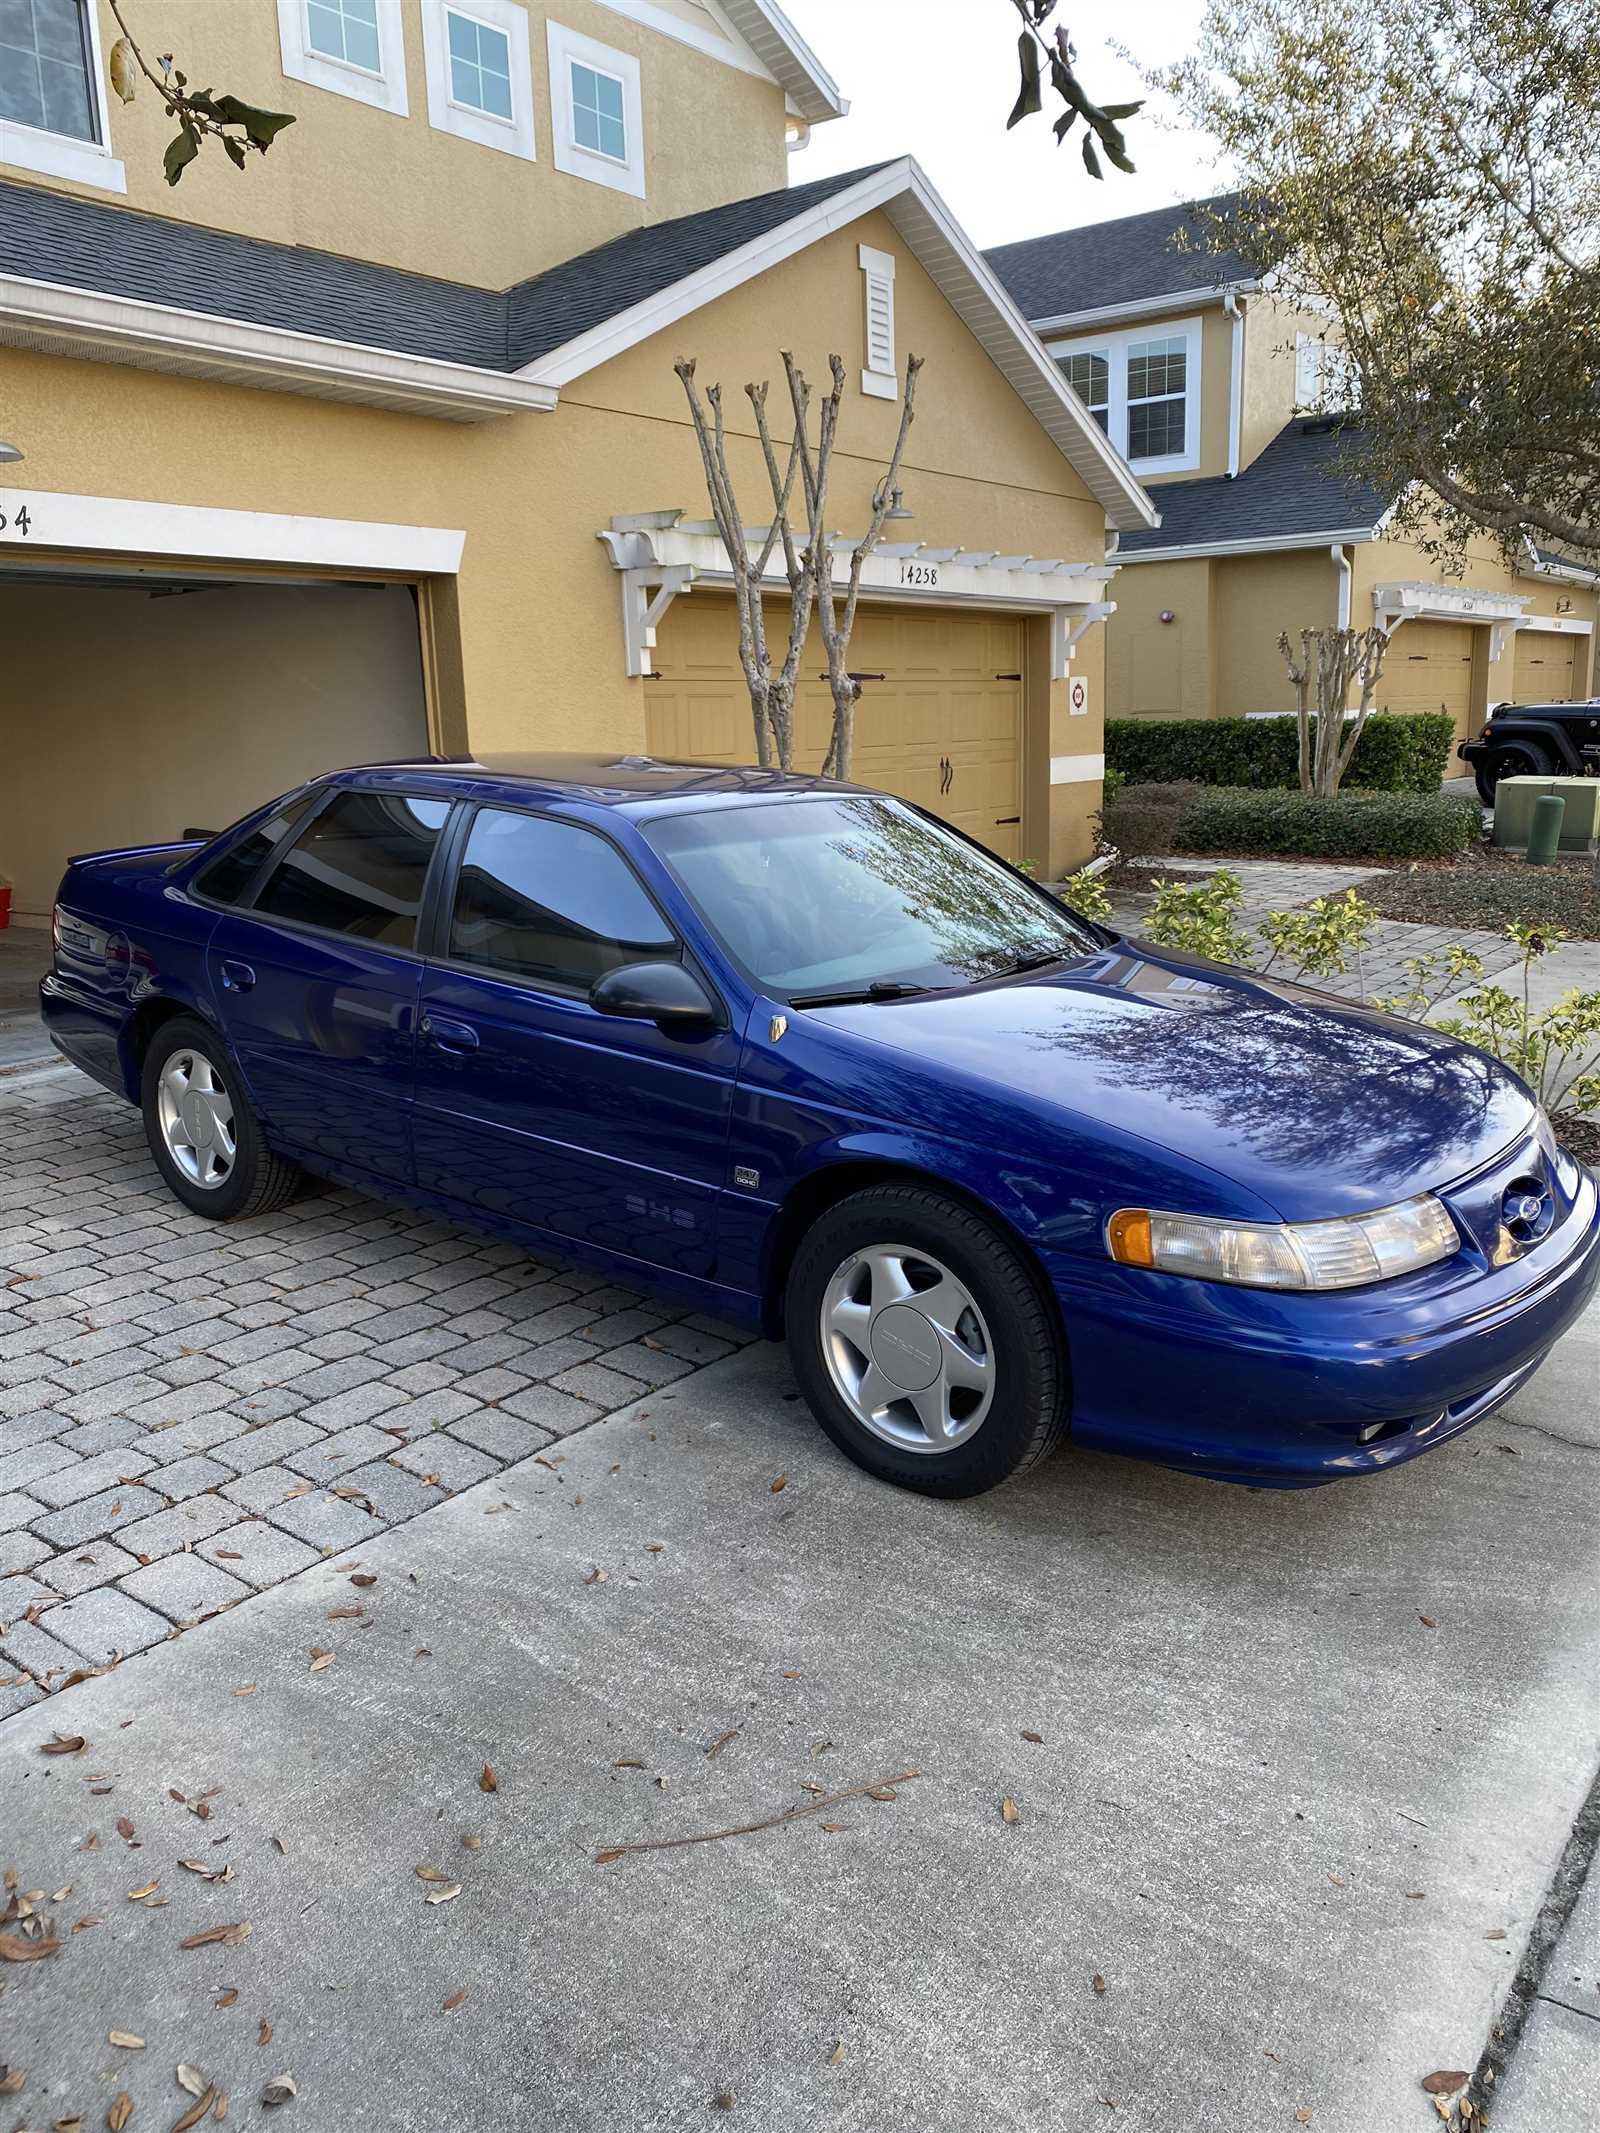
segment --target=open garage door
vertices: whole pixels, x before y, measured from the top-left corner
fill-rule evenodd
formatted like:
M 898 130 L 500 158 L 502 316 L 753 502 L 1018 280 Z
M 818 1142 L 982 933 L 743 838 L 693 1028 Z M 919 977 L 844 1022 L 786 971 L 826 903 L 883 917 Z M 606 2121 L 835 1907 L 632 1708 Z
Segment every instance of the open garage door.
M 1473 663 L 1473 626 L 1468 624 L 1423 620 L 1406 622 L 1394 633 L 1375 699 L 1378 710 L 1413 713 L 1446 711 L 1454 718 L 1456 742 L 1469 738 Z
M 851 670 L 866 677 L 857 713 L 852 778 L 901 795 L 942 816 L 1009 860 L 1021 852 L 1022 619 L 967 609 L 859 607 L 850 648 Z M 737 655 L 737 624 L 733 603 L 722 595 L 691 593 L 678 597 L 659 627 L 653 675 L 647 686 L 647 746 L 658 757 L 743 764 L 755 760 L 751 711 Z M 832 711 L 820 642 L 814 627 L 804 654 L 796 711 L 796 768 L 819 769 L 831 733 Z M 780 657 L 787 633 L 787 607 L 769 606 L 769 640 Z
M 222 827 L 306 776 L 350 763 L 422 753 L 427 749 L 427 722 L 415 592 L 407 585 L 335 581 L 253 582 L 97 572 L 87 567 L 9 570 L 0 575 L 0 644 L 5 647 L 5 688 L 0 693 L 0 873 L 13 878 L 18 916 L 48 916 L 66 856 L 91 849 L 174 839 L 188 826 Z
M 1568 702 L 1576 699 L 1575 658 L 1579 642 L 1578 637 L 1552 631 L 1520 630 L 1516 636 L 1514 680 L 1515 701 L 1521 704 Z

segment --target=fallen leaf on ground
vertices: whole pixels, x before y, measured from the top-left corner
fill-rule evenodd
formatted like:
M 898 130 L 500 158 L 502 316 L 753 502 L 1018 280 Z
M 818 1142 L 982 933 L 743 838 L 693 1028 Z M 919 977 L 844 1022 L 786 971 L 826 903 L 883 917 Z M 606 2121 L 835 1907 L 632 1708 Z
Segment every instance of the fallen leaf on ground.
M 234 1878 L 234 1870 L 231 1864 L 217 1868 L 199 1860 L 183 1859 L 178 1862 L 181 1867 L 196 1874 L 209 1883 L 220 1884 L 227 1882 Z
M 213 2107 L 213 2116 L 215 2121 L 219 2123 L 226 2121 L 229 2107 L 229 2094 L 225 2091 L 219 2091 L 216 2095 Z
M 608 1573 L 603 1569 L 596 1566 L 585 1576 L 582 1582 L 586 1585 L 594 1585 L 608 1580 Z
M 894 1790 L 887 1787 L 867 1788 L 867 1797 L 880 1802 L 895 1800 L 898 1796 Z
M 377 1574 L 363 1572 L 352 1574 L 349 1581 L 358 1588 L 365 1589 L 375 1585 L 378 1580 Z
M 258 2047 L 264 2047 L 271 2042 L 273 2034 L 273 2026 L 267 2018 L 261 2017 L 258 2023 Z
M 309 1671 L 314 1672 L 323 1670 L 333 1663 L 336 1655 L 331 1651 L 324 1651 L 314 1648 Z
M 1023 1740 L 1032 1744 L 1042 1744 L 1043 1736 L 1036 1731 L 1023 1729 L 1020 1736 Z
M 146 2040 L 142 2037 L 130 2032 L 114 2029 L 108 2032 L 108 2043 L 121 2049 L 138 2050 L 144 2049 Z
M 831 2065 L 836 2065 L 843 2062 L 845 2055 L 843 2043 L 840 2039 L 835 2044 L 827 2062 Z
M 715 2108 L 725 2111 L 730 2111 L 734 2108 L 735 2100 L 733 2093 L 725 2090 L 717 2093 L 713 2099 Z
M 444 1870 L 432 1865 L 425 1864 L 417 1866 L 414 1870 L 416 1877 L 425 1882 L 440 1884 L 447 1882 L 451 1878 Z
M 282 2105 L 297 2094 L 296 2085 L 291 2075 L 283 2074 L 271 2078 L 265 2085 L 261 2099 L 264 2106 L 271 2107 Z
M 84 1751 L 87 1745 L 84 1737 L 77 1735 L 64 1736 L 57 1734 L 48 1742 L 42 1744 L 40 1752 L 48 1756 L 74 1755 Z
M 190 2065 L 180 2064 L 175 2071 L 178 2084 L 192 2096 L 198 2096 L 206 2092 L 210 2085 L 204 2075 L 197 2069 Z
M 126 1840 L 131 1840 L 134 1835 L 134 1825 L 131 1819 L 125 1816 L 119 1817 L 115 1825 L 118 1834 Z
M 20 2094 L 26 2083 L 26 2071 L 20 2068 L 14 2069 L 7 2068 L 0 2075 L 0 2097 Z
M 216 1559 L 237 1561 L 243 1559 L 242 1552 L 218 1547 L 215 1551 Z
M 429 1906 L 442 1905 L 452 1900 L 462 1892 L 462 1884 L 450 1884 L 435 1890 L 424 1899 Z
M 213 2005 L 218 2009 L 224 2009 L 232 2006 L 240 1996 L 237 1988 L 226 1988 L 219 1996 Z
M 645 1552 L 655 1553 L 664 1551 L 665 1544 L 659 1543 L 650 1543 L 645 1545 Z
M 235 1688 L 231 1693 L 238 1698 L 248 1697 L 258 1692 L 258 1684 L 250 1683 Z
M 1436 1619 L 1420 1614 L 1418 1618 L 1423 1625 L 1431 1629 L 1437 1627 Z
M 1312 2121 L 1313 2111 L 1311 2107 L 1302 2107 L 1296 2110 L 1295 2116 L 1297 2123 L 1308 2124 Z
M 483 1767 L 479 1782 L 479 1789 L 485 1793 L 495 1793 L 498 1789 L 498 1779 L 492 1765 L 486 1762 Z
M 1484 1936 L 1487 1941 L 1504 1941 L 1507 1936 L 1505 1929 L 1493 1929 L 1486 1932 Z
M 270 1840 L 275 1849 L 283 1856 L 287 1856 L 286 1847 L 281 1837 L 275 1834 Z
M 1470 2072 L 1463 2070 L 1441 2070 L 1430 2073 L 1422 2080 L 1421 2087 L 1425 2093 L 1436 2096 L 1451 2095 L 1466 2085 L 1470 2078 Z
M 1001 1811 L 1004 1822 L 1010 1825 L 1016 1825 L 1020 1820 L 1020 1811 L 1014 1799 L 1008 1796 L 1002 1800 Z
M 248 1937 L 254 1929 L 250 1921 L 216 1925 L 181 1940 L 179 1944 L 182 1950 L 191 1950 L 210 1945 L 236 1945 Z
M 461 1839 L 463 1847 L 473 1853 L 481 1850 L 483 1840 L 481 1836 L 474 1834 L 464 1834 Z
M 838 1822 L 825 1822 L 818 1825 L 823 1833 L 838 1833 L 848 1830 L 848 1825 Z
M 360 1606 L 352 1606 L 333 1609 L 328 1612 L 327 1619 L 331 1620 L 352 1619 L 359 1619 L 364 1613 L 364 1608 Z
M 614 1760 L 613 1768 L 643 1770 L 646 1766 L 642 1758 L 627 1756 Z
M 454 1992 L 444 1999 L 441 2006 L 441 2011 L 447 2012 L 452 2011 L 464 2003 L 468 1997 L 468 1990 L 463 1988 Z
M 731 1728 L 722 1734 L 703 1750 L 708 1759 L 713 1758 L 728 1744 L 737 1737 L 739 1728 Z
M 787 1473 L 780 1473 L 769 1485 L 771 1494 L 781 1492 L 787 1484 Z
M 110 2105 L 107 2115 L 107 2126 L 111 2133 L 122 2133 L 122 2129 L 127 2126 L 133 2114 L 134 2106 L 131 2096 L 126 2092 L 119 2092 Z
M 1095 1973 L 1091 1981 L 1093 1992 L 1098 1996 L 1103 1996 L 1107 1989 L 1106 1981 L 1102 1974 Z

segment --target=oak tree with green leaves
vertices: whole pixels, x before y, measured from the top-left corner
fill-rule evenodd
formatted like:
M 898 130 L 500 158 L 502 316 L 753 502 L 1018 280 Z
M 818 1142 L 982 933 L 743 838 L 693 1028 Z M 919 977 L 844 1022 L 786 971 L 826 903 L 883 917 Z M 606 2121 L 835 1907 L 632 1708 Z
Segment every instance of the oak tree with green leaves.
M 1485 531 L 1524 558 L 1529 539 L 1587 562 L 1600 561 L 1600 13 L 1591 0 L 1285 0 L 1210 0 L 1196 55 L 1159 77 L 1190 123 L 1216 138 L 1242 189 L 1213 238 L 1253 259 L 1285 297 L 1326 319 L 1328 339 L 1346 349 L 1366 472 L 1401 496 L 1401 522 L 1436 555 L 1457 555 L 1468 538 Z

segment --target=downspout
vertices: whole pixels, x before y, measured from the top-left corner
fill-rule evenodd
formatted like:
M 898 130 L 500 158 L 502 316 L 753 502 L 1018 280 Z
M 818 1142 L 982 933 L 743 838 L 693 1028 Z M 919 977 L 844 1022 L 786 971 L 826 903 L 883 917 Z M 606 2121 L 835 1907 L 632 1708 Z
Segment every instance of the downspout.
M 1235 479 L 1240 471 L 1242 411 L 1244 312 L 1234 289 L 1228 287 L 1223 294 L 1224 309 L 1232 321 L 1230 398 L 1227 479 Z
M 1347 630 L 1350 626 L 1352 594 L 1352 565 L 1348 549 L 1343 544 L 1332 544 L 1330 553 L 1340 572 L 1337 607 L 1337 628 Z

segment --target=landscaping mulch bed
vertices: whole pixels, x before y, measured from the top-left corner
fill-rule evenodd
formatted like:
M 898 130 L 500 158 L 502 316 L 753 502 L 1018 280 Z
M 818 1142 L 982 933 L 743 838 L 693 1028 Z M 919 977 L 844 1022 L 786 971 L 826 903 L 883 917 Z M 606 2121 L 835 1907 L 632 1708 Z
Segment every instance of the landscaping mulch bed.
M 1529 866 L 1520 854 L 1485 846 L 1456 860 L 1395 867 L 1358 884 L 1356 892 L 1388 919 L 1496 933 L 1512 922 L 1542 924 L 1573 939 L 1600 940 L 1600 874 L 1592 857 L 1563 858 L 1548 866 Z
M 1552 1121 L 1558 1141 L 1572 1154 L 1592 1168 L 1600 1172 L 1600 1119 L 1583 1117 L 1569 1113 L 1558 1113 Z

